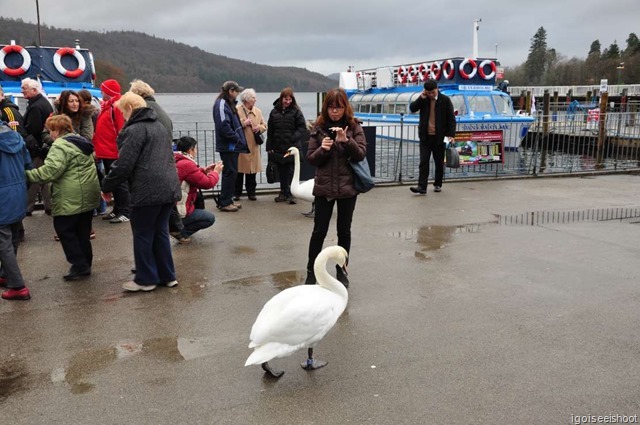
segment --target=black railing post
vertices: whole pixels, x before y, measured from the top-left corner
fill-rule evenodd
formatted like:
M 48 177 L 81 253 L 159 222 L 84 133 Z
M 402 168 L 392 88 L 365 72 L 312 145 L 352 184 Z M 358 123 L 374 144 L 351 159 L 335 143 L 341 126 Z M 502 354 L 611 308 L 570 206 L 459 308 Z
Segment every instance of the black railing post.
M 403 135 L 404 113 L 400 113 L 400 133 L 399 154 L 399 173 L 398 180 L 401 185 L 402 182 L 402 169 L 403 161 L 402 163 L 403 151 Z

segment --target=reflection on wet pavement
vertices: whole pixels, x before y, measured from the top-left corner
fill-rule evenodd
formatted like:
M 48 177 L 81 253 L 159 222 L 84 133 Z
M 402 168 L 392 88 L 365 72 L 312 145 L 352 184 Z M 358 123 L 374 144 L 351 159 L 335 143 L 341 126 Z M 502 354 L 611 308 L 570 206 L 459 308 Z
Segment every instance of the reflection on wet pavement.
M 293 286 L 297 286 L 303 282 L 306 276 L 306 271 L 294 270 L 290 271 L 286 271 L 274 273 L 269 275 L 257 276 L 252 276 L 244 278 L 225 281 L 224 284 L 238 285 L 245 286 L 250 286 L 264 284 L 270 284 L 279 289 L 279 290 L 283 290 Z
M 28 390 L 28 373 L 25 360 L 9 357 L 8 360 L 3 360 L 0 364 L 0 402 L 4 401 L 9 396 L 19 392 Z
M 404 240 L 415 242 L 422 246 L 422 249 L 414 252 L 415 257 L 420 259 L 427 260 L 431 259 L 427 252 L 441 249 L 446 247 L 451 240 L 454 234 L 465 233 L 475 233 L 479 232 L 481 228 L 487 225 L 494 224 L 496 222 L 489 222 L 485 223 L 475 223 L 463 225 L 445 226 L 436 225 L 430 226 L 423 226 L 417 229 L 413 229 L 409 231 L 401 232 L 394 232 L 389 235 Z

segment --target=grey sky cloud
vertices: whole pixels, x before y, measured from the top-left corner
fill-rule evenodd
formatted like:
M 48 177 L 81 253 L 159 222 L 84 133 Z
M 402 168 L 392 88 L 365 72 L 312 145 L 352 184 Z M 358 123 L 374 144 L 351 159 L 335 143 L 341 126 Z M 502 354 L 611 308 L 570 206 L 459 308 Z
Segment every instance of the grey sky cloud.
M 547 32 L 547 45 L 565 57 L 585 58 L 592 42 L 597 39 L 604 49 L 616 41 L 621 49 L 626 48 L 626 39 L 630 33 L 640 34 L 640 0 L 539 0 L 532 2 L 517 0 L 483 0 L 454 2 L 441 0 L 406 2 L 383 0 L 325 0 L 321 2 L 308 2 L 297 0 L 280 0 L 273 2 L 250 0 L 189 0 L 180 2 L 163 0 L 96 0 L 88 8 L 86 0 L 40 0 L 40 14 L 42 23 L 56 27 L 98 31 L 133 30 L 195 46 L 209 52 L 268 65 L 301 67 L 324 74 L 342 71 L 351 65 L 362 68 L 422 61 L 454 56 L 471 56 L 472 50 L 473 20 L 481 19 L 479 34 L 479 56 L 496 57 L 506 66 L 518 65 L 526 60 L 533 35 L 541 25 Z M 35 0 L 11 1 L 11 7 L 0 7 L 2 16 L 35 23 L 37 19 Z

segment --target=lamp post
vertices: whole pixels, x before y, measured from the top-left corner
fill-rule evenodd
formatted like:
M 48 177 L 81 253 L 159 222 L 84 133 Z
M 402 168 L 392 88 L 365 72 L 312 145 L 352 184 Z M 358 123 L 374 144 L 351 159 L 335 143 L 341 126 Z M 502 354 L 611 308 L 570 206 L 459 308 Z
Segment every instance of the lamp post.
M 620 62 L 620 63 L 616 68 L 618 71 L 618 79 L 617 84 L 620 85 L 621 83 L 621 73 L 624 68 L 624 62 Z

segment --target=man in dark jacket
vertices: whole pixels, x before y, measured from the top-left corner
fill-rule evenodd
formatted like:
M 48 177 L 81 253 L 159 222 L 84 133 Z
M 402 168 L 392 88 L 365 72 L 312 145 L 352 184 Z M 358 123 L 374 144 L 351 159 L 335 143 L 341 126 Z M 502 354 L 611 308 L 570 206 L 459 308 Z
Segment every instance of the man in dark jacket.
M 221 190 L 218 203 L 219 210 L 226 212 L 235 212 L 240 208 L 240 204 L 234 203 L 233 198 L 235 191 L 235 185 L 238 169 L 238 157 L 240 153 L 249 153 L 243 127 L 240 121 L 236 107 L 236 98 L 244 88 L 239 86 L 235 81 L 228 81 L 223 84 L 222 89 L 213 106 L 213 116 L 215 127 L 216 151 L 219 152 L 224 166 L 222 174 Z
M 424 85 L 424 90 L 417 99 L 410 104 L 410 112 L 420 111 L 419 128 L 420 150 L 420 156 L 418 186 L 409 188 L 413 193 L 426 194 L 428 182 L 430 157 L 432 152 L 436 168 L 435 173 L 434 192 L 440 192 L 443 184 L 445 149 L 444 136 L 449 137 L 451 142 L 455 139 L 456 123 L 454 109 L 450 98 L 439 92 L 436 80 L 428 80 Z
M 21 83 L 21 90 L 24 96 L 28 101 L 28 105 L 24 117 L 24 125 L 27 135 L 25 141 L 30 153 L 32 160 L 32 167 L 37 168 L 43 165 L 46 154 L 47 147 L 43 145 L 42 132 L 43 132 L 46 119 L 53 113 L 53 109 L 50 103 L 42 94 L 42 86 L 39 81 L 29 78 L 24 78 Z M 28 194 L 27 216 L 34 210 L 37 193 L 40 192 L 44 203 L 45 212 L 50 213 L 51 209 L 51 204 L 49 188 L 47 184 L 31 184 Z

